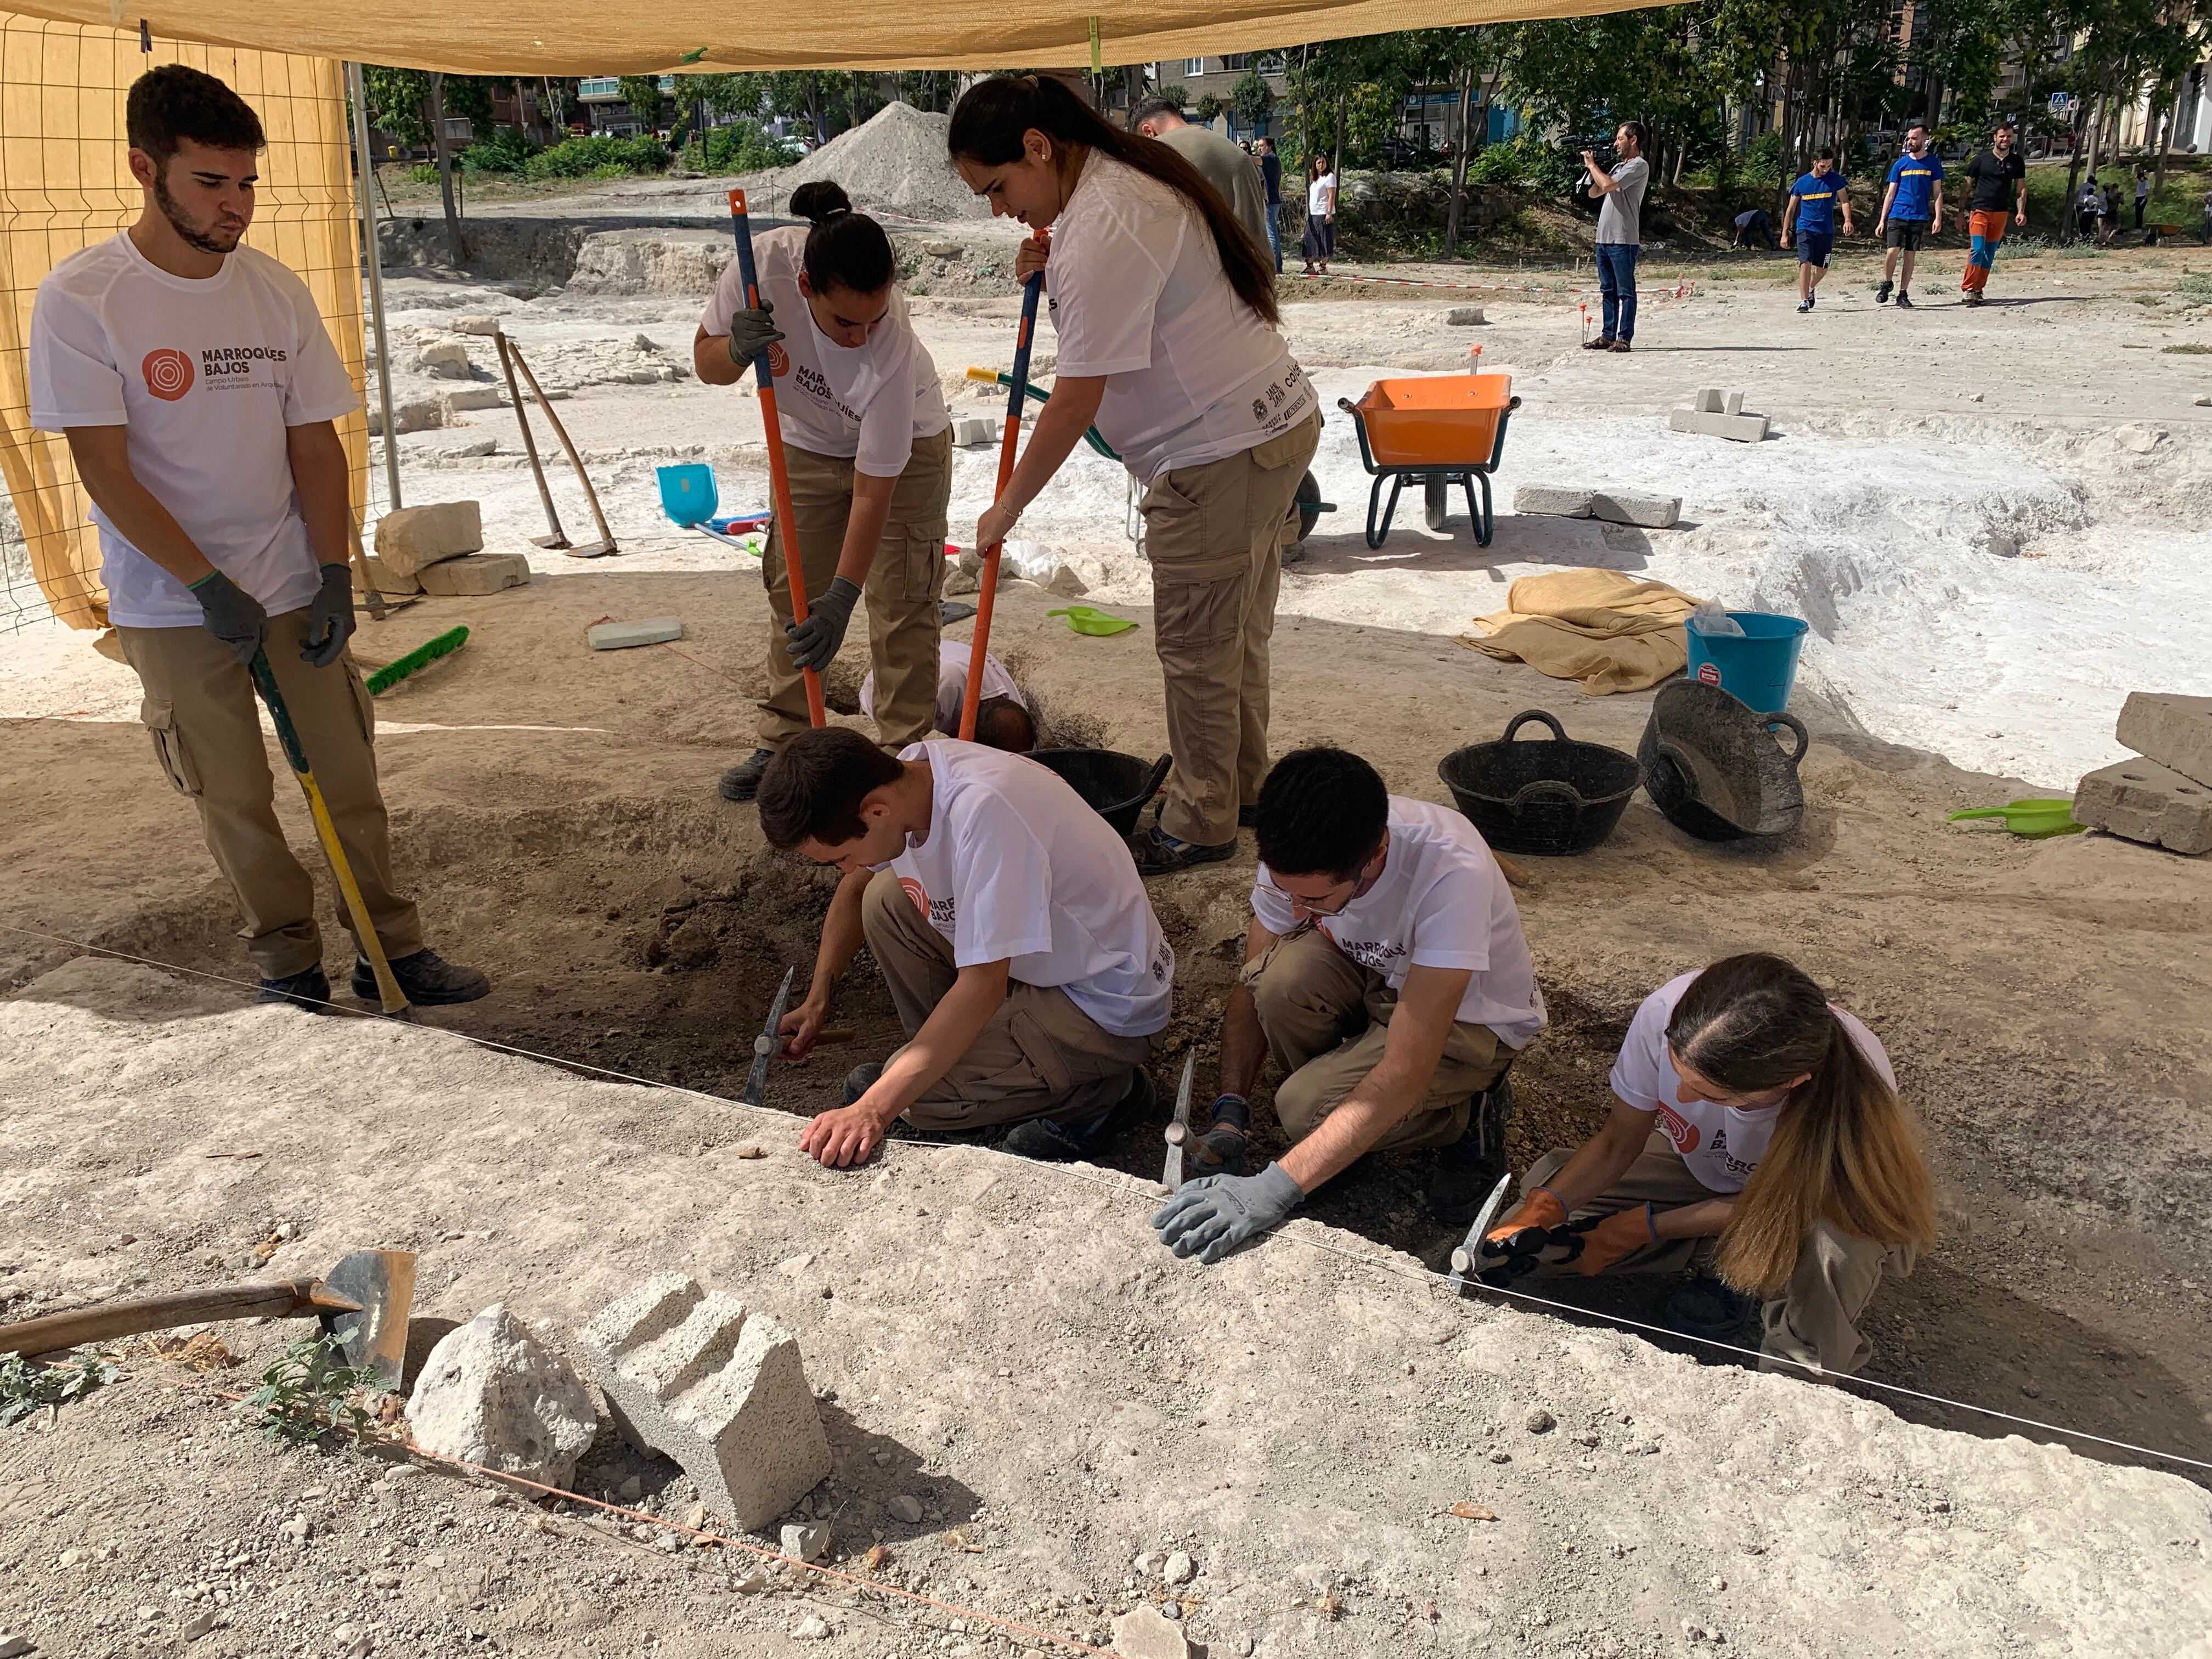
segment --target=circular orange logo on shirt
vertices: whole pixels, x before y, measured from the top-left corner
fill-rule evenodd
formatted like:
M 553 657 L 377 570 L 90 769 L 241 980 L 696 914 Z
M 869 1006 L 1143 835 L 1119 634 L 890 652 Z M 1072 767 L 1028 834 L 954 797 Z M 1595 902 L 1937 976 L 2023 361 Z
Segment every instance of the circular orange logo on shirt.
M 927 896 L 921 884 L 913 878 L 902 877 L 899 885 L 925 919 L 928 918 L 929 909 Z
M 781 343 L 771 343 L 769 348 L 769 356 L 772 376 L 777 378 L 784 377 L 788 374 L 792 362 Z
M 142 363 L 142 370 L 149 392 L 159 398 L 171 402 L 183 398 L 191 389 L 196 375 L 191 358 L 184 352 L 174 349 L 158 349 L 148 353 Z

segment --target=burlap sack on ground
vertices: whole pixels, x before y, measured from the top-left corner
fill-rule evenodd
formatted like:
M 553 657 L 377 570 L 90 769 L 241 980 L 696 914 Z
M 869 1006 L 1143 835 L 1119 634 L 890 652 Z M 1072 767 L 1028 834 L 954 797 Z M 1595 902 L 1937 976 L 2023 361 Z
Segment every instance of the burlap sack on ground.
M 1503 660 L 1520 660 L 1549 676 L 1577 681 L 1584 691 L 1596 696 L 1647 689 L 1685 668 L 1687 654 L 1686 619 L 1700 601 L 1663 582 L 1637 580 L 1617 570 L 1577 568 L 1518 579 L 1509 588 L 1507 610 L 1474 619 L 1482 636 L 1462 635 L 1461 643 Z

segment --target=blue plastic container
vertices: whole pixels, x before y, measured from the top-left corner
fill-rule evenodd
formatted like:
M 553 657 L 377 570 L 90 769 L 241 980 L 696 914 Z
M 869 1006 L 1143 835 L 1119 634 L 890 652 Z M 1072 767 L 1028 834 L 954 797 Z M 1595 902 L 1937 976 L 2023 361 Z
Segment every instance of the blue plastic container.
M 718 493 L 712 467 L 701 463 L 658 467 L 657 471 L 662 505 L 668 516 L 678 525 L 689 526 L 706 520 L 713 515 L 718 505 Z
M 1707 684 L 1717 684 L 1757 713 L 1775 714 L 1785 708 L 1791 693 L 1803 638 L 1809 626 L 1802 619 L 1771 613 L 1732 611 L 1726 613 L 1743 629 L 1742 636 L 1704 634 L 1693 625 L 1687 628 L 1689 676 Z

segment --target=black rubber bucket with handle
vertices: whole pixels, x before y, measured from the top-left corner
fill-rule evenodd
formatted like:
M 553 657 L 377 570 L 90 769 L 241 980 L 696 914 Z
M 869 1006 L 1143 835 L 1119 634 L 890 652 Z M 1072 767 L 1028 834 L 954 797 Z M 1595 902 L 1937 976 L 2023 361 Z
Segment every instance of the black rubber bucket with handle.
M 1437 774 L 1451 792 L 1455 804 L 1497 851 L 1532 855 L 1572 855 L 1591 850 L 1611 835 L 1639 783 L 1642 769 L 1636 757 L 1604 745 L 1567 738 L 1561 723 L 1547 711 L 1531 709 L 1513 717 L 1498 740 L 1466 746 L 1444 757 Z M 1517 730 L 1531 720 L 1542 722 L 1553 734 L 1548 740 L 1516 742 Z
M 1164 754 L 1151 763 L 1135 756 L 1100 749 L 1057 748 L 1036 750 L 1029 757 L 1059 775 L 1124 838 L 1133 833 L 1143 807 L 1156 795 L 1171 767 L 1171 757 Z

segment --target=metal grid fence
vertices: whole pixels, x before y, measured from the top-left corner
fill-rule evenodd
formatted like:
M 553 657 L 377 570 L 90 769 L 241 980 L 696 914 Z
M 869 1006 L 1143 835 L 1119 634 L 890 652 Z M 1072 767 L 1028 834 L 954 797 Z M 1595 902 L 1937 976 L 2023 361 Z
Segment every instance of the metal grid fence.
M 51 618 L 85 629 L 106 624 L 96 529 L 63 438 L 29 428 L 26 348 L 37 285 L 57 262 L 123 229 L 140 214 L 143 195 L 125 165 L 125 106 L 131 82 L 155 64 L 179 61 L 222 78 L 257 109 L 268 137 L 250 243 L 289 266 L 307 282 L 355 385 L 364 383 L 362 285 L 342 66 L 332 60 L 169 40 L 125 32 L 0 13 L 0 632 Z M 369 445 L 364 416 L 358 410 L 338 426 L 352 468 L 356 512 L 368 501 Z

